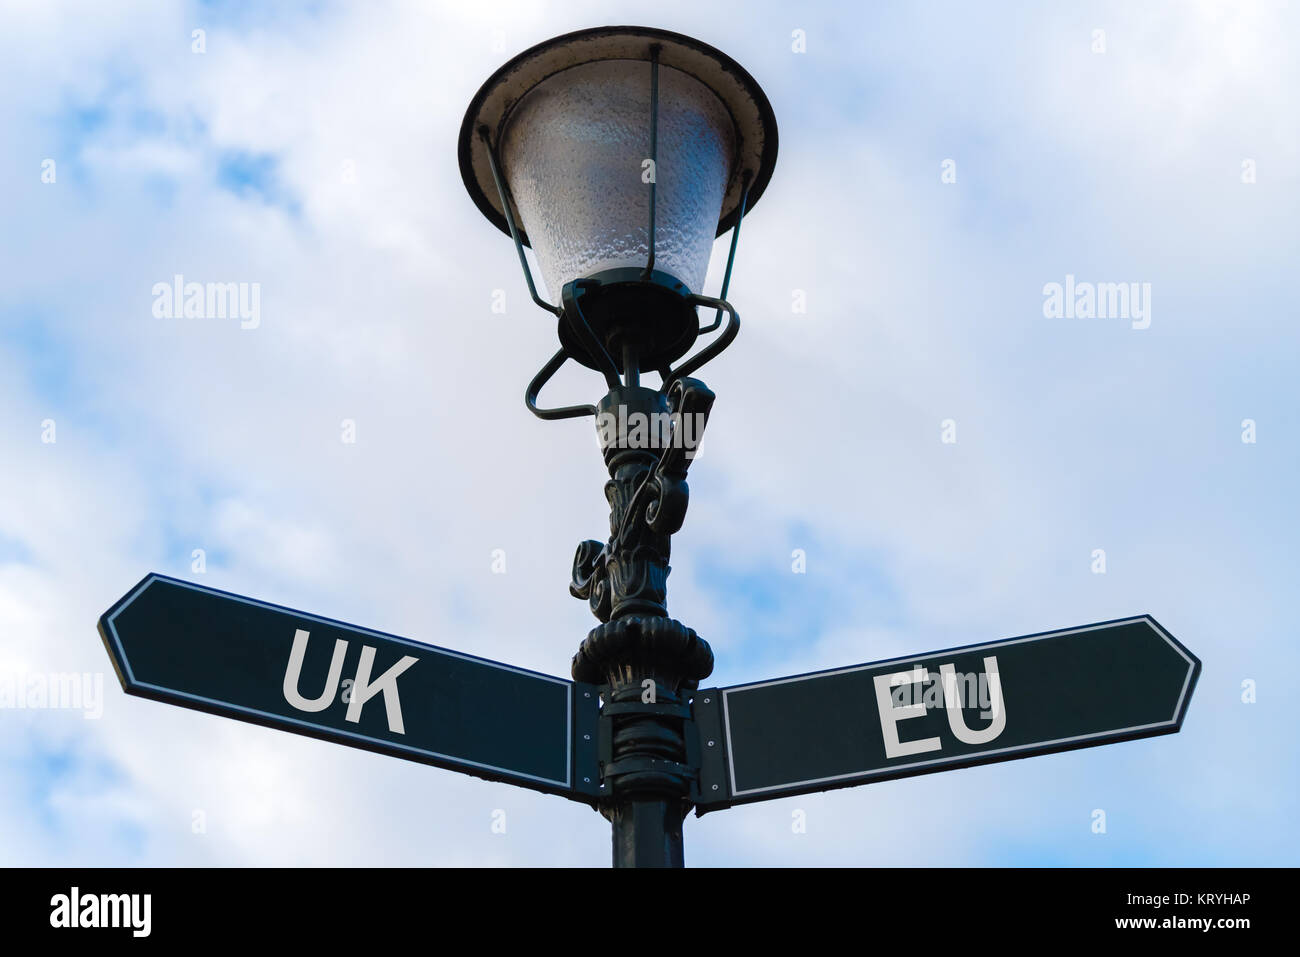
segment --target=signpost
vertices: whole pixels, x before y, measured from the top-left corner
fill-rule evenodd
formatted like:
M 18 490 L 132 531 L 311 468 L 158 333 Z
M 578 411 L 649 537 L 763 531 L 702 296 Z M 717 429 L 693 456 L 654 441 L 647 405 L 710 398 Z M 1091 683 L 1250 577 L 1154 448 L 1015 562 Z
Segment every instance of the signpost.
M 592 803 L 600 790 L 593 746 L 598 712 L 598 689 L 151 573 L 101 617 L 98 627 L 125 692 Z
M 741 221 L 768 185 L 776 156 L 777 128 L 771 105 L 754 79 L 734 59 L 693 38 L 657 29 L 616 25 L 565 34 L 516 55 L 483 84 L 464 115 L 458 147 L 460 171 L 474 203 L 513 241 L 533 302 L 558 318 L 559 349 L 528 384 L 524 403 L 539 419 L 593 418 L 608 475 L 609 538 L 579 543 L 568 588 L 598 619 L 572 658 L 571 682 L 157 575 L 148 576 L 101 617 L 99 629 L 126 692 L 551 793 L 593 805 L 610 821 L 614 866 L 682 866 L 682 817 L 754 801 L 1174 732 L 1180 729 L 1201 663 L 1148 616 L 735 687 L 697 690 L 714 668 L 707 640 L 667 613 L 670 538 L 681 528 L 689 502 L 688 471 L 716 396 L 694 373 L 725 350 L 739 333 L 739 315 L 726 299 Z M 539 392 L 569 359 L 603 376 L 606 392 L 597 404 L 539 407 Z M 681 196 L 712 195 L 715 203 L 657 202 L 654 181 L 623 174 L 661 159 L 682 172 Z M 714 239 L 730 229 L 733 237 L 718 299 L 699 294 Z M 556 304 L 538 295 L 524 248 L 532 245 Z M 656 259 L 656 225 L 670 240 Z M 642 383 L 643 372 L 658 374 L 658 387 Z M 644 220 L 639 188 L 648 183 Z M 660 103 L 660 66 L 668 83 Z M 715 316 L 702 326 L 700 306 Z
M 98 626 L 125 692 L 555 794 L 599 807 L 609 795 L 607 779 L 618 775 L 616 719 L 626 713 L 675 715 L 687 742 L 687 761 L 665 765 L 690 778 L 690 802 L 698 814 L 764 800 L 1179 731 L 1201 666 L 1199 661 L 1149 615 L 734 687 L 696 690 L 688 705 L 657 705 L 651 697 L 610 707 L 610 688 L 551 677 L 152 573 L 103 614 Z
M 744 803 L 1176 732 L 1181 726 L 1200 668 L 1200 662 L 1148 615 L 736 687 L 699 690 L 695 697 L 695 716 L 700 736 L 701 767 L 697 814 Z

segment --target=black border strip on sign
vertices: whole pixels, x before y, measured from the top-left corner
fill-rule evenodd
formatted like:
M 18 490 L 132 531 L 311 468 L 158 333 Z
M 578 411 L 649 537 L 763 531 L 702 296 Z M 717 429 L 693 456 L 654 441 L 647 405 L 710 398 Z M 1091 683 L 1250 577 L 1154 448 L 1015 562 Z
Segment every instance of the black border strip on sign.
M 98 629 L 125 693 L 356 748 L 557 795 L 589 804 L 592 798 L 573 788 L 575 733 L 573 683 L 563 679 L 344 622 L 151 572 L 99 617 Z M 531 775 L 353 733 L 312 724 L 281 715 L 192 695 L 137 680 L 132 673 L 113 620 L 155 582 L 164 582 L 209 595 L 221 597 L 406 645 L 424 654 L 445 655 L 552 682 L 565 689 L 566 712 L 566 781 Z
M 727 784 L 731 793 L 717 804 L 711 804 L 701 795 L 701 813 L 736 805 L 936 772 L 957 769 L 1174 733 L 1180 729 L 1201 669 L 1201 661 L 1148 614 L 963 646 L 846 667 L 830 669 L 721 689 L 726 758 Z M 941 758 L 818 779 L 736 791 L 728 700 L 730 694 L 756 688 L 856 671 L 869 670 L 904 662 L 915 664 L 938 657 L 1004 647 L 1032 640 L 1041 640 L 1096 631 L 1143 621 L 1185 660 L 1189 666 L 1173 715 L 1169 720 L 1151 724 L 948 758 Z

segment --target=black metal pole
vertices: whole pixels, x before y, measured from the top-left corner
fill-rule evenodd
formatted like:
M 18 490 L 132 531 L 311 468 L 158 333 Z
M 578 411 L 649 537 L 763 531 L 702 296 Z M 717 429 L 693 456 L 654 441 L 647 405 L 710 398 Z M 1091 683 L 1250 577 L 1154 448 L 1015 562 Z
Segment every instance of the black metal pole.
M 622 352 L 624 369 L 624 384 L 630 387 L 639 386 L 639 360 L 635 346 L 631 339 L 624 340 Z
M 671 431 L 638 430 L 638 422 L 664 422 L 669 414 L 707 416 L 714 395 L 696 380 L 681 380 L 672 388 L 673 401 L 659 391 L 635 385 L 613 388 L 597 406 L 597 426 L 607 440 L 603 452 L 610 478 L 604 489 L 611 508 L 609 542 L 582 542 L 575 557 L 571 593 L 587 600 L 601 624 L 591 631 L 573 659 L 572 673 L 575 680 L 604 685 L 602 713 L 602 776 L 606 792 L 600 812 L 611 821 L 613 864 L 617 867 L 683 867 L 682 823 L 689 809 L 696 772 L 689 759 L 686 732 L 689 695 L 712 670 L 712 650 L 693 630 L 666 615 L 666 584 L 671 534 L 680 528 L 687 504 L 686 472 L 691 459 Z
M 677 805 L 669 801 L 631 801 L 619 807 L 611 819 L 613 838 L 613 867 L 684 867 L 684 853 L 682 832 L 683 816 Z

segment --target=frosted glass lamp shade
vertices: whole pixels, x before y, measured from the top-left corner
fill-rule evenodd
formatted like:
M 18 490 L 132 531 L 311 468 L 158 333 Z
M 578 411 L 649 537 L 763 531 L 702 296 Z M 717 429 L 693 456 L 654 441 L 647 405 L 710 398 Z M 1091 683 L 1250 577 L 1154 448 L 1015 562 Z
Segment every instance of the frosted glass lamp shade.
M 563 284 L 614 269 L 645 267 L 649 254 L 649 177 L 656 179 L 655 269 L 673 276 L 693 292 L 701 291 L 735 153 L 736 129 L 723 103 L 707 86 L 684 72 L 660 65 L 658 81 L 657 164 L 650 166 L 651 120 L 650 67 L 646 61 L 608 60 L 579 65 L 550 76 L 527 93 L 511 113 L 501 139 L 500 156 L 504 174 L 551 298 L 558 298 Z
M 615 26 L 585 30 L 554 38 L 521 53 L 495 71 L 469 104 L 460 132 L 459 157 L 462 179 L 478 208 L 505 233 L 510 231 L 492 170 L 493 154 L 504 179 L 521 243 L 533 247 L 550 299 L 557 301 L 566 282 L 613 270 L 646 267 L 650 188 L 644 163 L 650 156 L 652 58 L 658 61 L 658 106 L 655 217 L 655 269 L 695 293 L 701 292 L 713 239 L 736 223 L 742 200 L 752 209 L 770 179 L 776 156 L 777 130 L 771 107 L 758 84 L 738 63 L 711 46 L 679 34 L 647 27 Z

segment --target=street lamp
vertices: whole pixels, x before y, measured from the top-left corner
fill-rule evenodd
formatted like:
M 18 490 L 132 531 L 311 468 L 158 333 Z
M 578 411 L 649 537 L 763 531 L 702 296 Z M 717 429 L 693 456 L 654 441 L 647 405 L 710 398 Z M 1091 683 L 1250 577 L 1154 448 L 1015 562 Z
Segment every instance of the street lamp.
M 560 348 L 527 387 L 527 406 L 544 420 L 594 415 L 609 478 L 610 538 L 578 544 L 570 589 L 600 619 L 573 656 L 572 682 L 164 576 L 148 575 L 99 617 L 100 636 L 127 693 L 530 788 L 593 805 L 612 823 L 615 866 L 682 866 L 681 819 L 742 804 L 1178 732 L 1202 663 L 1147 615 L 726 688 L 698 688 L 715 664 L 709 644 L 667 613 L 668 549 L 686 514 L 686 474 L 715 395 L 690 374 L 728 347 L 741 323 L 726 297 L 742 217 L 766 186 L 776 157 L 776 126 L 763 92 L 736 63 L 697 40 L 641 27 L 605 27 L 550 40 L 510 60 L 477 92 L 460 132 L 460 170 L 478 207 L 513 239 L 532 298 L 558 318 Z M 543 385 L 568 358 L 602 374 L 608 390 L 597 404 L 542 409 L 536 402 Z M 712 240 L 730 227 L 733 238 L 718 299 L 700 293 Z M 532 246 L 554 307 L 537 292 L 523 244 Z M 659 387 L 641 385 L 641 370 L 659 374 Z M 697 308 L 716 313 L 701 325 Z
M 525 404 L 541 419 L 595 416 L 609 475 L 610 539 L 579 544 L 573 567 L 572 594 L 586 600 L 601 624 L 590 632 L 572 661 L 574 679 L 604 686 L 601 733 L 602 812 L 612 823 L 614 863 L 618 866 L 679 866 L 683 863 L 681 826 L 698 780 L 693 735 L 686 734 L 690 695 L 712 671 L 713 652 L 693 630 L 668 616 L 665 598 L 671 535 L 682 525 L 688 500 L 686 473 L 715 395 L 690 375 L 725 349 L 739 331 L 739 317 L 726 299 L 742 219 L 768 184 L 776 158 L 777 132 L 771 105 L 753 78 L 725 54 L 693 38 L 653 28 L 618 26 L 585 30 L 552 39 L 517 55 L 489 78 L 470 103 L 459 138 L 459 161 L 466 188 L 483 214 L 513 238 L 532 300 L 558 318 L 559 349 L 526 387 Z M 554 408 L 538 406 L 541 389 L 569 358 L 603 375 L 608 392 L 598 403 Z M 701 292 L 714 239 L 730 229 L 733 235 L 719 296 Z M 538 291 L 523 247 L 533 250 L 550 302 Z M 643 371 L 659 375 L 658 388 L 641 385 Z M 691 355 L 701 336 L 712 337 Z
M 487 217 L 512 236 L 534 301 L 557 317 L 560 348 L 525 391 L 528 408 L 543 419 L 594 416 L 609 472 L 610 538 L 578 545 L 570 588 L 600 620 L 573 657 L 571 682 L 156 574 L 148 575 L 101 616 L 98 628 L 125 692 L 552 793 L 595 806 L 611 821 L 615 866 L 681 866 L 683 817 L 751 802 L 1177 732 L 1202 664 L 1148 615 L 725 688 L 699 688 L 714 666 L 709 645 L 666 611 L 670 536 L 682 526 L 688 501 L 687 472 L 715 396 L 691 374 L 735 338 L 740 320 L 725 299 L 741 221 L 770 178 L 776 150 L 775 120 L 763 93 L 743 69 L 713 48 L 679 35 L 637 27 L 610 27 L 566 35 L 526 51 L 489 78 L 470 106 L 460 136 L 461 169 L 469 191 Z M 536 399 L 548 379 L 570 358 L 604 375 L 608 392 L 596 404 L 542 409 Z M 734 230 L 718 298 L 700 293 L 713 237 Z M 554 306 L 537 293 L 523 244 L 532 245 Z M 658 388 L 641 385 L 641 370 L 659 374 Z M 337 693 L 348 663 L 351 693 Z M 697 338 L 718 333 L 694 353 Z

